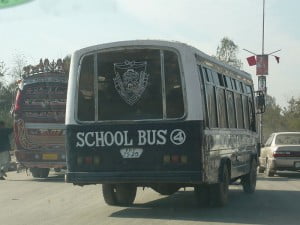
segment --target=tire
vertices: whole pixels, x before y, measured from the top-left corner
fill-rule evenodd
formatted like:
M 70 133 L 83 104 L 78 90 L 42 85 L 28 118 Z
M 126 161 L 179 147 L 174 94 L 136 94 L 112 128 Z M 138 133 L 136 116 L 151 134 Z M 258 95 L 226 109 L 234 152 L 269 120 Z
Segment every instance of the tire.
M 250 172 L 242 177 L 241 180 L 242 185 L 243 187 L 243 191 L 246 193 L 253 193 L 255 192 L 257 176 L 257 165 L 256 160 L 253 159 L 251 162 L 250 168 Z
M 50 169 L 48 168 L 40 168 L 40 178 L 47 178 L 49 175 Z
M 131 205 L 134 201 L 136 194 L 137 188 L 135 185 L 129 184 L 102 184 L 102 191 L 104 199 L 104 200 L 108 205 L 119 206 L 127 206 Z
M 117 203 L 115 193 L 115 185 L 111 184 L 102 184 L 102 192 L 104 199 L 105 202 L 109 205 L 117 205 Z
M 31 172 L 33 177 L 35 178 L 39 178 L 39 172 L 38 168 L 30 168 L 30 172 Z
M 210 190 L 210 205 L 213 207 L 221 207 L 226 205 L 228 201 L 229 183 L 230 180 L 229 173 L 226 163 L 222 167 L 220 174 L 220 182 L 216 184 L 211 185 Z
M 267 159 L 266 164 L 265 175 L 268 177 L 273 177 L 275 175 L 275 171 L 270 169 L 270 165 L 268 160 Z
M 198 206 L 201 207 L 205 207 L 209 206 L 210 198 L 210 193 L 209 186 L 207 185 L 198 185 L 194 187 L 194 192 Z
M 117 205 L 122 206 L 128 206 L 132 205 L 135 199 L 136 195 L 137 188 L 135 185 L 131 184 L 116 184 L 115 187 L 116 189 L 115 196 L 117 204 Z
M 47 178 L 49 174 L 50 169 L 48 168 L 30 168 L 30 172 L 31 172 L 33 177 L 36 178 Z
M 175 184 L 155 184 L 157 185 L 153 185 L 151 188 L 155 191 L 162 195 L 171 195 L 177 192 L 180 188 L 180 187 Z
M 61 172 L 61 169 L 59 168 L 54 168 L 54 171 L 57 173 Z

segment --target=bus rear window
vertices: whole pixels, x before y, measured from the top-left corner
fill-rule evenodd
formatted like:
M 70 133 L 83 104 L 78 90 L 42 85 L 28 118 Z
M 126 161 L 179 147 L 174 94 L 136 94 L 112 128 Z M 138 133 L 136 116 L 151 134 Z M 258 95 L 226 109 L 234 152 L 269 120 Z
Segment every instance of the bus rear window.
M 121 120 L 144 119 L 157 119 L 162 118 L 163 113 L 162 106 L 161 65 L 160 54 L 160 50 L 144 49 L 131 49 L 133 50 L 106 52 L 100 53 L 97 56 L 98 68 L 98 120 Z
M 95 96 L 96 100 L 92 100 L 95 107 L 95 120 L 103 121 L 122 120 L 141 120 L 171 118 L 178 118 L 183 116 L 184 112 L 183 98 L 178 60 L 177 54 L 170 51 L 162 51 L 158 49 L 124 49 L 126 50 L 106 51 L 93 55 L 93 59 L 87 60 L 86 58 L 92 55 L 84 57 L 82 64 L 82 70 L 87 70 L 87 67 L 91 67 L 90 71 L 93 71 L 94 75 L 97 79 L 91 78 L 87 80 L 94 80 L 93 84 L 98 86 L 88 85 L 91 90 L 98 90 Z M 81 70 L 79 81 L 79 90 L 82 85 L 81 82 L 85 80 L 84 75 L 89 74 Z M 78 120 L 90 120 L 83 117 L 81 110 L 78 110 Z M 97 64 L 94 68 L 94 58 Z M 86 108 L 82 108 L 82 112 L 86 110 Z M 78 109 L 81 108 L 79 101 Z

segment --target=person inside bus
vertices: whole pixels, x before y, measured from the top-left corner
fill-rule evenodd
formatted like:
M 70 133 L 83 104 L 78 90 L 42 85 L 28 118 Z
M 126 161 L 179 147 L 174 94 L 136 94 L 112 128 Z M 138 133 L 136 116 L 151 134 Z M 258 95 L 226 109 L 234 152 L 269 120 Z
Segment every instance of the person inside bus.
M 7 176 L 6 173 L 8 170 L 10 162 L 10 139 L 10 135 L 12 132 L 12 128 L 6 128 L 5 125 L 4 121 L 0 121 L 0 180 L 5 180 L 4 176 L 5 177 Z

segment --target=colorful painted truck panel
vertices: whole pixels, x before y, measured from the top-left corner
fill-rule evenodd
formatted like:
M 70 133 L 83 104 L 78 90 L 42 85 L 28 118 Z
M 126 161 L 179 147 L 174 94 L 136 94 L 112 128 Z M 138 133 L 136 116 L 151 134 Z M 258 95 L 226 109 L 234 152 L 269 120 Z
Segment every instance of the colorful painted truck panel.
M 43 63 L 41 59 L 40 65 L 33 67 L 29 66 L 24 68 L 25 73 L 22 80 L 19 82 L 19 86 L 15 101 L 14 114 L 14 128 L 16 144 L 16 149 L 15 154 L 18 162 L 23 166 L 29 169 L 34 177 L 44 178 L 48 176 L 50 168 L 61 169 L 66 167 L 65 138 L 65 128 L 64 124 L 67 86 L 67 73 L 63 68 L 61 60 L 50 63 L 46 59 Z

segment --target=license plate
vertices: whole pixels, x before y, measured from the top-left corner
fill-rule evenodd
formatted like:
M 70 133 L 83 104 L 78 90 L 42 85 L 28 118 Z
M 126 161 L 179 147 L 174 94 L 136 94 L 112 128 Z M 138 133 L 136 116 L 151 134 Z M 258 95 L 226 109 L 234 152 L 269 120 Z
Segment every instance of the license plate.
M 58 155 L 56 154 L 43 154 L 42 157 L 43 160 L 57 160 L 58 159 Z
M 123 148 L 125 149 L 121 149 L 120 152 L 123 158 L 139 158 L 143 152 L 143 149 L 139 148 Z
M 295 162 L 294 166 L 295 164 L 295 168 L 299 168 L 300 170 L 300 162 Z

